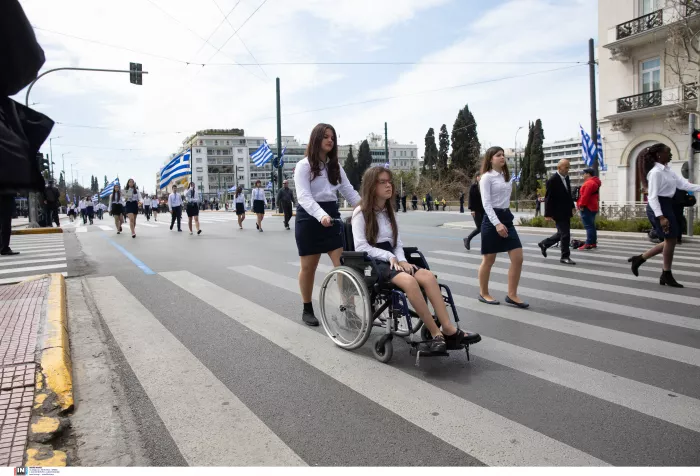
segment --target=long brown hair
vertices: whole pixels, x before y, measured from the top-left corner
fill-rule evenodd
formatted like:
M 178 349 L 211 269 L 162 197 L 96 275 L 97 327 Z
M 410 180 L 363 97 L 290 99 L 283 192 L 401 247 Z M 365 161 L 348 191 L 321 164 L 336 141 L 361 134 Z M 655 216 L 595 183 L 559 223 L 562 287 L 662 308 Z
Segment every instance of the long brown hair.
M 370 245 L 375 246 L 378 234 L 379 228 L 376 215 L 378 211 L 385 207 L 393 232 L 393 241 L 392 246 L 395 247 L 398 239 L 398 229 L 394 210 L 393 206 L 396 190 L 393 184 L 393 176 L 390 170 L 381 166 L 375 166 L 366 170 L 362 178 L 361 193 L 361 202 L 360 207 L 365 219 L 365 232 L 367 240 Z M 385 204 L 378 203 L 378 199 L 376 195 L 376 190 L 380 175 L 387 173 L 392 184 L 392 196 L 387 200 Z
M 119 184 L 115 184 L 113 187 L 112 196 L 112 201 L 120 201 L 121 199 L 121 188 Z M 119 190 L 116 190 L 118 186 Z
M 636 165 L 640 183 L 645 187 L 648 187 L 647 175 L 659 159 L 659 154 L 666 149 L 671 149 L 663 143 L 657 143 L 642 150 L 638 155 L 636 161 Z
M 332 132 L 334 145 L 332 149 L 327 155 L 328 160 L 325 165 L 327 169 L 328 177 L 330 183 L 336 185 L 341 182 L 340 167 L 338 159 L 337 140 L 337 135 L 335 129 L 330 124 L 320 123 L 314 127 L 311 133 L 306 152 L 312 174 L 311 181 L 320 175 L 322 167 L 320 157 L 322 153 L 322 144 L 327 129 Z
M 481 175 L 485 174 L 493 169 L 492 162 L 493 157 L 499 152 L 504 152 L 503 148 L 496 146 L 488 148 L 485 153 L 481 168 Z M 510 181 L 510 175 L 506 161 L 503 167 L 503 172 L 504 178 L 506 182 Z
M 243 186 L 242 185 L 238 185 L 236 189 L 234 197 L 237 198 L 243 190 Z

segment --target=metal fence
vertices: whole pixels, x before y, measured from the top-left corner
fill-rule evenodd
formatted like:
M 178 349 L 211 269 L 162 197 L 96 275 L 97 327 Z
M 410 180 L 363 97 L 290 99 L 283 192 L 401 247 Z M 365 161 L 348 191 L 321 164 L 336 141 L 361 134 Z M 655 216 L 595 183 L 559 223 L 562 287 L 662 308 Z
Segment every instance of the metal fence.
M 646 218 L 646 202 L 626 202 L 608 201 L 606 202 L 600 202 L 599 209 L 599 216 L 614 220 L 623 219 L 621 220 L 640 218 Z

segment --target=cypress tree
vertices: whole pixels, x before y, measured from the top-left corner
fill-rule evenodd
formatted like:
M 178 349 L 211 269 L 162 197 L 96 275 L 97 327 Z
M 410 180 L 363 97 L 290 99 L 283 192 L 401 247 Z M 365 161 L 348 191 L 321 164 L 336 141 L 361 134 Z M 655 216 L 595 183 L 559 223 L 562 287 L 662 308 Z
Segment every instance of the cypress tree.
M 462 170 L 470 177 L 474 175 L 478 167 L 481 148 L 478 138 L 477 125 L 473 115 L 466 104 L 465 108 L 459 111 L 453 127 L 451 142 L 452 148 L 451 158 L 452 160 L 451 164 L 452 168 Z
M 352 147 L 351 145 L 344 164 L 344 169 L 348 178 L 348 179 L 355 189 L 358 189 L 360 184 L 360 178 L 357 173 L 358 169 L 358 164 L 354 157 Z
M 364 173 L 372 164 L 372 160 L 371 151 L 367 140 L 364 140 L 361 144 L 359 150 L 357 162 L 357 172 L 358 182 L 361 182 Z
M 448 152 L 450 144 L 449 135 L 445 124 L 443 124 L 440 129 L 439 140 L 438 165 L 438 170 L 443 171 L 447 170 L 448 160 Z
M 423 168 L 423 173 L 425 174 L 427 169 L 428 175 L 432 176 L 432 172 L 434 168 L 438 163 L 438 150 L 436 145 L 434 129 L 430 127 L 426 134 L 425 139 L 425 146 Z

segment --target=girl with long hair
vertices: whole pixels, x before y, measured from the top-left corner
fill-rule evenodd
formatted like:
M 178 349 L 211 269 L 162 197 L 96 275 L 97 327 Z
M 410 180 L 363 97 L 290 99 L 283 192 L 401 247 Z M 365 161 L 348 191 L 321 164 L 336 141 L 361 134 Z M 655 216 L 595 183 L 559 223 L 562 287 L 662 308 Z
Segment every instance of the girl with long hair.
M 186 195 L 187 204 L 186 209 L 188 220 L 188 225 L 191 236 L 193 233 L 193 229 L 192 224 L 194 219 L 198 236 L 202 232 L 200 228 L 199 219 L 199 206 L 200 198 L 196 191 L 196 186 L 194 182 L 190 182 Z
M 235 192 L 234 197 L 235 210 L 237 217 L 239 228 L 241 231 L 243 228 L 242 224 L 245 219 L 245 213 L 246 215 L 245 206 L 245 197 L 243 191 L 243 185 L 238 185 Z
M 157 221 L 157 217 L 159 209 L 159 205 L 160 205 L 159 201 L 156 197 L 155 195 L 150 198 L 147 198 L 147 200 L 150 200 L 151 204 L 151 210 L 153 214 L 154 220 L 155 221 Z
M 677 189 L 688 191 L 700 192 L 700 185 L 693 184 L 671 170 L 668 164 L 672 158 L 671 149 L 664 144 L 658 143 L 642 150 L 637 157 L 636 164 L 640 182 L 648 189 L 647 215 L 659 238 L 663 237 L 664 241 L 656 245 L 642 254 L 629 258 L 633 275 L 638 276 L 638 268 L 653 256 L 663 253 L 663 265 L 659 284 L 680 288 L 684 287 L 676 281 L 672 274 L 671 269 L 675 248 L 680 230 L 680 217 L 675 216 L 673 198 Z
M 255 187 L 252 191 L 251 199 L 252 205 L 253 210 L 256 215 L 256 227 L 259 232 L 263 232 L 262 226 L 262 222 L 264 217 L 267 202 L 264 190 L 261 185 L 261 181 L 256 179 Z
M 491 296 L 488 289 L 491 270 L 498 253 L 507 252 L 511 262 L 508 275 L 508 293 L 505 298 L 506 302 L 520 308 L 526 308 L 530 305 L 518 298 L 517 291 L 522 269 L 523 259 L 522 245 L 513 224 L 514 217 L 509 208 L 512 189 L 512 184 L 503 149 L 499 147 L 491 147 L 485 153 L 481 169 L 481 177 L 479 181 L 479 188 L 485 215 L 481 224 L 481 247 L 482 261 L 478 273 L 480 289 L 479 301 L 493 305 L 501 303 Z
M 319 323 L 315 316 L 312 305 L 312 296 L 315 274 L 321 255 L 327 253 L 334 266 L 339 266 L 342 252 L 342 237 L 332 221 L 340 218 L 337 199 L 338 190 L 353 207 L 360 203 L 360 196 L 353 188 L 338 160 L 336 131 L 331 125 L 320 123 L 312 130 L 306 151 L 306 157 L 297 163 L 294 175 L 298 202 L 295 220 L 295 237 L 300 258 L 299 286 L 303 304 L 302 321 L 308 325 L 317 327 Z
M 115 226 L 117 230 L 117 234 L 120 234 L 122 231 L 122 216 L 124 209 L 125 201 L 124 203 L 124 198 L 121 192 L 119 184 L 115 184 L 111 195 L 109 199 L 109 214 L 114 217 Z
M 136 217 L 138 214 L 138 205 L 140 198 L 138 189 L 133 178 L 130 178 L 127 182 L 124 193 L 126 203 L 126 207 L 125 207 L 129 222 L 130 229 L 132 234 L 132 238 L 136 237 L 135 231 L 136 221 Z
M 392 197 L 395 191 L 392 181 L 392 173 L 382 166 L 369 168 L 363 175 L 361 190 L 361 204 L 353 211 L 352 226 L 355 251 L 365 252 L 376 261 L 381 280 L 390 281 L 402 290 L 432 336 L 429 346 L 431 352 L 443 352 L 448 349 L 457 349 L 465 338 L 465 333 L 457 328 L 450 320 L 442 294 L 435 276 L 429 270 L 420 269 L 406 261 L 396 219 L 395 212 L 392 206 Z M 421 291 L 422 288 L 434 309 L 442 330 L 436 324 Z M 476 337 L 471 334 L 470 339 Z

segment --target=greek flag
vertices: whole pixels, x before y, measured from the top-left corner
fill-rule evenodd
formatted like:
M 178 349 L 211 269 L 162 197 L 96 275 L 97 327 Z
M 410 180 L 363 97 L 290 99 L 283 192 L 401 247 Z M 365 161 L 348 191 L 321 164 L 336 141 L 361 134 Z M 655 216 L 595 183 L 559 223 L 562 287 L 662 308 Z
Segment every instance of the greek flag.
M 107 185 L 99 195 L 100 199 L 108 196 L 112 194 L 114 186 L 119 184 L 119 179 L 117 178 Z
M 522 169 L 521 168 L 518 172 L 517 176 L 516 176 L 511 180 L 515 183 L 519 183 L 521 179 L 522 171 Z
M 94 194 L 92 198 L 92 202 L 94 203 L 99 201 L 99 197 L 98 194 Z
M 254 162 L 255 166 L 260 167 L 264 166 L 268 162 L 273 158 L 273 154 L 266 141 L 261 145 L 251 156 Z
M 597 151 L 599 167 L 601 171 L 607 171 L 607 167 L 604 161 L 603 153 L 602 140 L 600 130 L 598 127 L 597 138 Z
M 282 151 L 279 160 L 279 164 L 278 168 L 282 169 L 284 165 L 284 160 L 283 158 L 286 151 L 286 149 L 287 145 L 286 144 Z
M 173 180 L 185 176 L 190 175 L 191 171 L 190 163 L 191 151 L 187 150 L 174 158 L 161 170 L 160 185 L 159 183 L 160 189 L 166 188 Z
M 585 132 L 585 131 L 580 124 L 582 139 L 581 145 L 582 147 L 582 157 L 584 162 L 587 167 L 592 167 L 594 159 L 598 153 L 597 148 L 593 143 L 591 138 L 589 134 Z

